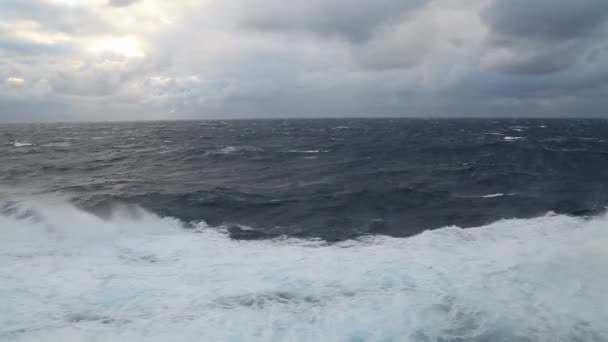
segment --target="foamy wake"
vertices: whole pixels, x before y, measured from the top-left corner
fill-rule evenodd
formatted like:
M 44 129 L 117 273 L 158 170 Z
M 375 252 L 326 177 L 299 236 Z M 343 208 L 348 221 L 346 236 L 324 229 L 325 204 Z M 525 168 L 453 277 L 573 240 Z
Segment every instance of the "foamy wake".
M 453 227 L 430 231 L 409 239 L 378 237 L 335 244 L 291 239 L 249 242 L 231 240 L 220 230 L 201 225 L 195 230 L 184 229 L 177 220 L 164 219 L 138 209 L 120 209 L 106 221 L 61 202 L 23 202 L 5 210 L 0 217 L 0 340 L 7 341 L 604 341 L 608 340 L 608 220 L 602 217 L 591 220 L 554 215 L 526 220 L 507 220 L 479 228 L 463 230 Z

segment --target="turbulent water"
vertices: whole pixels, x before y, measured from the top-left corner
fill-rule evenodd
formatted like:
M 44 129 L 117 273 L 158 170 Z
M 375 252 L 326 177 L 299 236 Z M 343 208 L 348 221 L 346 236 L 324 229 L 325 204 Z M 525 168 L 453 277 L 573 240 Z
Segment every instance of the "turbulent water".
M 608 341 L 608 219 L 603 212 L 608 202 L 608 121 L 592 120 L 383 120 L 230 121 L 21 125 L 0 125 L 0 341 L 564 341 Z

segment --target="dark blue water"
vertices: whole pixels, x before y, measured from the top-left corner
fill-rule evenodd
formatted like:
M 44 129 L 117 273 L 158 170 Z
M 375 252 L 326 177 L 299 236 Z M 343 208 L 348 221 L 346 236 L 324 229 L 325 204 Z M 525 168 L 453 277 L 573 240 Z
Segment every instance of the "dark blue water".
M 346 120 L 153 122 L 0 126 L 0 341 L 370 341 L 461 342 L 608 341 L 608 267 L 608 217 L 602 213 L 608 202 L 608 120 Z
M 576 215 L 593 215 L 608 205 L 608 120 L 399 120 L 395 119 L 345 120 L 229 121 L 0 125 L 0 184 L 10 189 L 30 189 L 38 193 L 63 193 L 80 207 L 102 216 L 119 203 L 137 205 L 162 216 L 171 216 L 186 222 L 205 221 L 213 226 L 228 225 L 232 238 L 265 239 L 283 235 L 336 241 L 372 234 L 406 237 L 431 229 L 454 225 L 465 227 L 479 226 L 506 218 L 530 218 L 552 212 Z

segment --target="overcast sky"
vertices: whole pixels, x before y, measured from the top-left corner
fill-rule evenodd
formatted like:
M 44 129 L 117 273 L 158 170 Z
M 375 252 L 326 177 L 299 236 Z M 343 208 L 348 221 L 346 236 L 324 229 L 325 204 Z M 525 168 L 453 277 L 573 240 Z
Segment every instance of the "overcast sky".
M 539 116 L 608 117 L 608 0 L 155 0 L 0 0 L 0 122 L 13 121 L 184 119 L 189 118 L 391 116 L 415 117 L 500 116 Z

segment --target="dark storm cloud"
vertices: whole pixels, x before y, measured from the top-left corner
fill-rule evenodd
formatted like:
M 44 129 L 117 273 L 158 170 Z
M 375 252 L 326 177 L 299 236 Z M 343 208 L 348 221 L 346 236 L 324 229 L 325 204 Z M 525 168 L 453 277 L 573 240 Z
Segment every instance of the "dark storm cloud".
M 483 21 L 490 30 L 487 42 L 489 50 L 490 65 L 503 72 L 519 74 L 543 74 L 557 72 L 571 67 L 600 44 L 606 41 L 606 21 L 608 17 L 608 1 L 602 0 L 491 0 L 488 7 L 481 13 Z
M 379 0 L 375 1 L 363 0 L 335 0 L 331 1 L 319 0 L 284 2 L 280 0 L 253 0 L 244 5 L 243 15 L 241 19 L 241 25 L 263 31 L 277 32 L 292 31 L 310 33 L 323 37 L 334 36 L 346 39 L 352 42 L 361 42 L 368 39 L 374 30 L 403 18 L 407 13 L 428 3 L 428 0 Z
M 483 11 L 482 16 L 485 22 L 495 34 L 501 34 L 513 37 L 530 38 L 545 40 L 558 40 L 578 38 L 591 32 L 603 24 L 608 14 L 608 1 L 601 0 L 492 0 L 488 8 Z

